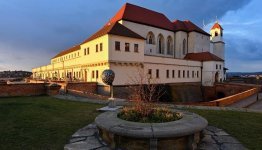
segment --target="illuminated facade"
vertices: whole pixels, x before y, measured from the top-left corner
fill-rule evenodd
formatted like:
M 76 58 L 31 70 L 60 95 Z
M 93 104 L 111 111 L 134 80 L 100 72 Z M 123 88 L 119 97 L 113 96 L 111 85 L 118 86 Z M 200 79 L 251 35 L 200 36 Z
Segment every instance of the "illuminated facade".
M 172 83 L 195 82 L 202 82 L 203 85 L 212 86 L 214 82 L 219 82 L 223 81 L 225 77 L 224 68 L 224 55 L 223 28 L 217 23 L 211 28 L 210 35 L 188 20 L 184 21 L 176 20 L 172 23 L 165 15 L 151 10 L 127 3 L 116 14 L 104 27 L 80 44 L 69 49 L 62 51 L 51 59 L 51 64 L 32 69 L 33 77 L 39 79 L 45 79 L 72 80 L 88 82 L 98 82 L 99 85 L 103 85 L 101 78 L 102 71 L 106 69 L 112 69 L 116 75 L 113 85 L 125 85 L 130 83 L 130 78 L 134 78 L 138 77 L 138 70 L 142 70 L 146 74 L 156 79 L 158 83 Z

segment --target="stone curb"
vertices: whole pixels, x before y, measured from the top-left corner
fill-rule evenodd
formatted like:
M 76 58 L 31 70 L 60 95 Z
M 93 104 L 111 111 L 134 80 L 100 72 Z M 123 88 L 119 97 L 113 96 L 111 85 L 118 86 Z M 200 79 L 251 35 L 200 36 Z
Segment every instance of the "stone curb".
M 202 130 L 206 127 L 208 123 L 207 120 L 200 116 L 196 114 L 182 111 L 182 118 L 176 121 L 169 122 L 163 123 L 142 123 L 127 121 L 118 118 L 117 115 L 118 111 L 114 112 L 108 112 L 101 114 L 100 115 L 96 117 L 95 122 L 98 127 L 106 130 L 111 133 L 118 135 L 127 137 L 142 138 L 167 138 L 172 137 L 172 138 L 185 136 L 193 134 Z M 181 112 L 180 109 L 179 112 Z
M 203 131 L 201 134 L 201 140 L 197 148 L 199 150 L 212 150 L 210 149 L 217 150 L 247 150 L 239 141 L 232 137 L 227 133 L 223 130 L 212 126 L 207 126 Z M 106 143 L 100 138 L 98 132 L 99 132 L 95 124 L 93 123 L 92 123 L 81 129 L 80 129 L 75 133 L 73 135 L 69 141 L 69 144 L 64 145 L 64 150 L 110 150 L 110 149 Z M 86 136 L 83 134 L 86 133 Z
M 213 107 L 209 106 L 200 106 L 184 105 L 174 105 L 174 108 L 180 108 L 178 109 L 185 108 L 191 108 L 195 109 L 210 110 L 217 110 L 232 111 L 247 112 L 249 112 L 262 113 L 262 110 L 257 110 L 245 108 L 241 108 L 225 107 L 217 107 L 211 106 Z

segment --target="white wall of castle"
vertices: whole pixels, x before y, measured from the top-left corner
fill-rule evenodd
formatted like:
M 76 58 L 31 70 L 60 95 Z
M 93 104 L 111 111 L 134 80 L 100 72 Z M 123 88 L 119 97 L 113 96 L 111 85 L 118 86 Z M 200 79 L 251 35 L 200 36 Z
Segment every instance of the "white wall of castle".
M 215 76 L 217 72 L 218 74 L 218 80 L 219 82 L 224 80 L 224 62 L 218 61 L 206 61 L 204 62 L 203 63 L 203 75 L 202 84 L 206 86 L 212 86 L 215 81 Z
M 146 38 L 149 32 L 153 33 L 155 37 L 155 44 L 147 44 L 145 40 L 113 35 L 106 35 L 80 45 L 80 49 L 59 57 L 51 59 L 51 64 L 33 69 L 32 71 L 35 78 L 39 78 L 43 79 L 56 77 L 59 79 L 65 80 L 68 74 L 80 81 L 92 82 L 96 82 L 103 85 L 101 78 L 102 72 L 106 69 L 111 69 L 117 74 L 113 85 L 125 85 L 131 82 L 129 78 L 139 78 L 138 73 L 138 68 L 142 69 L 144 74 L 148 74 L 150 69 L 152 78 L 155 78 L 157 83 L 168 83 L 191 82 L 201 82 L 201 75 L 202 73 L 202 84 L 208 86 L 212 86 L 215 81 L 215 75 L 218 71 L 219 80 L 224 78 L 224 74 L 223 70 L 224 66 L 224 62 L 211 61 L 203 62 L 203 72 L 201 72 L 202 63 L 198 61 L 191 61 L 183 59 L 186 53 L 183 53 L 183 40 L 186 39 L 186 52 L 191 53 L 195 53 L 209 51 L 220 57 L 224 54 L 223 44 L 219 45 L 219 43 L 210 45 L 209 37 L 205 35 L 195 32 L 185 33 L 187 32 L 181 31 L 175 32 L 149 26 L 121 20 L 119 22 L 131 30 Z M 164 54 L 159 54 L 157 44 L 157 39 L 160 34 L 164 36 Z M 172 55 L 167 54 L 167 39 L 170 35 L 173 41 L 173 51 Z M 120 50 L 115 50 L 115 41 L 120 42 Z M 130 51 L 125 51 L 125 43 L 130 43 Z M 134 52 L 134 45 L 138 43 L 138 52 Z M 159 70 L 159 77 L 156 76 L 156 70 Z M 101 43 L 103 48 L 100 50 Z M 89 49 L 89 54 L 87 53 L 87 49 Z M 96 49 L 98 44 L 98 52 Z

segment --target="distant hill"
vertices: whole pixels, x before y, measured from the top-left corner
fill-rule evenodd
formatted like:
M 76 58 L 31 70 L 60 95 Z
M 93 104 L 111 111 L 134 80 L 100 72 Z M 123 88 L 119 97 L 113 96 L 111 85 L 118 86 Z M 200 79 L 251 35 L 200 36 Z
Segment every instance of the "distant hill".
M 227 72 L 227 76 L 228 78 L 233 77 L 253 77 L 258 76 L 256 75 L 262 76 L 262 72 Z
M 24 71 L 0 71 L 0 78 L 21 78 L 30 77 L 32 74 L 32 72 Z

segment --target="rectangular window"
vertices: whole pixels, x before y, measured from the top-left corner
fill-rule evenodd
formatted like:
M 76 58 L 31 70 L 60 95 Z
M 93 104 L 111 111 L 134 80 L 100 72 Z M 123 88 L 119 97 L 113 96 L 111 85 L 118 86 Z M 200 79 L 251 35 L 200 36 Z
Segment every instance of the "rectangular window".
M 156 69 L 156 78 L 159 78 L 159 69 Z
M 129 43 L 125 43 L 125 51 L 128 52 L 130 51 L 130 44 Z
M 92 78 L 94 78 L 95 77 L 94 72 L 93 70 L 92 72 Z
M 104 44 L 100 43 L 100 51 L 103 51 L 103 45 Z
M 221 70 L 221 65 L 219 67 Z
M 194 71 L 192 71 L 192 78 L 194 78 Z
M 218 65 L 216 63 L 216 69 L 218 69 Z
M 89 46 L 87 49 L 87 53 L 89 56 Z
M 96 44 L 96 52 L 98 52 L 98 44 Z
M 152 78 L 152 69 L 148 69 L 148 72 L 149 78 Z
M 139 52 L 139 49 L 138 44 L 134 44 L 134 52 Z
M 178 70 L 178 78 L 182 77 L 181 76 L 181 72 L 182 71 Z
M 187 78 L 191 77 L 190 76 L 189 73 L 189 69 L 187 72 Z
M 175 78 L 175 70 L 172 70 L 172 78 Z
M 119 41 L 115 41 L 115 49 L 116 51 L 120 51 L 120 42 Z
M 197 71 L 197 78 L 199 78 L 199 71 Z
M 185 70 L 183 70 L 183 78 L 185 78 Z
M 169 70 L 166 70 L 166 78 L 169 78 Z
M 99 75 L 99 73 L 97 69 L 96 71 L 96 79 L 98 79 Z

